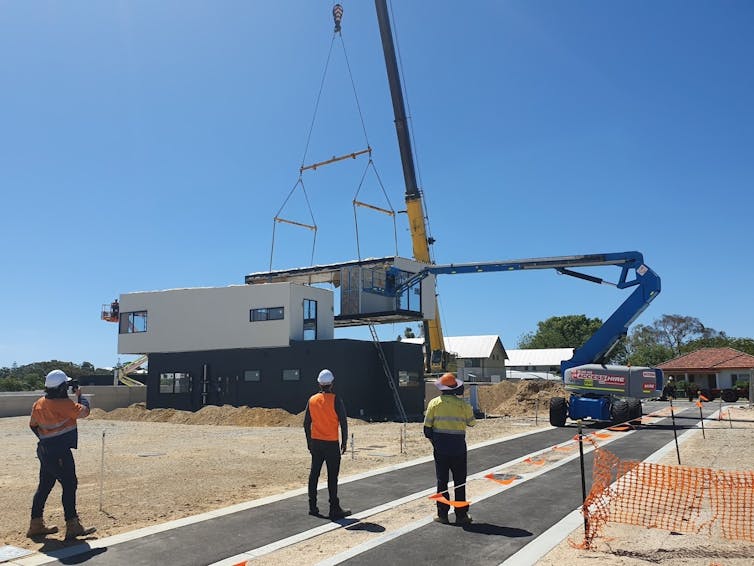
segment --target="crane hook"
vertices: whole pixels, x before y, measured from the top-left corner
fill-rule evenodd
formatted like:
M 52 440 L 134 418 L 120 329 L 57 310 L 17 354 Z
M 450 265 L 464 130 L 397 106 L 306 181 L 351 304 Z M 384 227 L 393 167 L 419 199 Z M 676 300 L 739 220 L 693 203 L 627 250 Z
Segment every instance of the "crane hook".
M 339 34 L 341 30 L 341 21 L 343 14 L 343 8 L 341 4 L 335 4 L 332 11 L 335 25 L 334 32 Z

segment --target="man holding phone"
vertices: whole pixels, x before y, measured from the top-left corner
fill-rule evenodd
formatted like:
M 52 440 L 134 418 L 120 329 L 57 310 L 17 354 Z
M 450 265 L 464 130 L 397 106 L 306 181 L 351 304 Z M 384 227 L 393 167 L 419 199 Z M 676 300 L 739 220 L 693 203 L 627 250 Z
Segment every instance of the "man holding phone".
M 37 447 L 37 455 L 40 462 L 39 481 L 38 487 L 33 499 L 30 526 L 26 536 L 30 538 L 41 537 L 58 532 L 58 528 L 54 526 L 45 526 L 43 513 L 47 498 L 56 482 L 60 482 L 62 489 L 62 500 L 66 525 L 66 540 L 93 533 L 97 529 L 83 527 L 79 519 L 76 509 L 77 478 L 72 450 L 77 448 L 78 440 L 77 419 L 89 416 L 90 408 L 88 400 L 82 396 L 78 383 L 72 380 L 61 370 L 53 370 L 45 377 L 45 396 L 37 400 L 33 405 L 29 426 L 39 440 Z M 70 386 L 76 398 L 76 402 L 69 398 L 68 392 Z

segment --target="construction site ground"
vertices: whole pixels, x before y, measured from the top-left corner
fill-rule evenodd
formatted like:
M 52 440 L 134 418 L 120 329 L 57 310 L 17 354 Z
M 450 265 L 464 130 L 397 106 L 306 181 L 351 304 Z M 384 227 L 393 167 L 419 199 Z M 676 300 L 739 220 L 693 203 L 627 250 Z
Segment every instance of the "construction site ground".
M 5 462 L 0 480 L 2 499 L 2 544 L 39 552 L 13 561 L 18 564 L 83 561 L 99 564 L 149 564 L 173 562 L 187 564 L 238 563 L 255 557 L 254 563 L 376 563 L 388 556 L 391 563 L 422 563 L 531 564 L 750 564 L 754 544 L 617 525 L 610 526 L 593 551 L 575 550 L 566 539 L 579 542 L 581 488 L 578 459 L 566 452 L 558 460 L 550 448 L 574 437 L 574 426 L 555 430 L 546 423 L 547 396 L 558 391 L 553 385 L 535 386 L 523 383 L 513 389 L 509 383 L 489 388 L 480 402 L 506 416 L 484 419 L 470 432 L 469 491 L 475 524 L 464 528 L 433 523 L 434 505 L 427 497 L 433 492 L 434 476 L 429 445 L 421 433 L 421 423 L 367 423 L 351 420 L 354 447 L 343 459 L 341 495 L 344 505 L 353 508 L 354 516 L 337 523 L 307 515 L 305 486 L 309 462 L 301 426 L 302 416 L 274 410 L 207 407 L 194 415 L 168 410 L 148 411 L 139 405 L 105 414 L 97 411 L 80 425 L 80 448 L 76 454 L 79 479 L 79 512 L 84 522 L 98 526 L 97 536 L 78 544 L 66 544 L 60 532 L 38 543 L 25 538 L 30 503 L 36 483 L 35 440 L 22 417 L 1 419 Z M 684 439 L 680 450 L 684 465 L 746 470 L 754 469 L 751 447 L 754 415 L 744 406 L 732 412 L 732 421 L 707 421 L 704 439 L 699 431 Z M 673 441 L 673 432 L 666 419 L 605 440 L 620 457 L 644 459 Z M 679 426 L 691 431 L 698 423 L 698 407 L 679 401 Z M 58 486 L 48 502 L 46 519 L 62 526 Z M 520 480 L 507 487 L 478 475 L 493 468 Z M 535 470 L 525 458 L 542 450 L 551 462 Z M 540 387 L 531 398 L 514 401 L 524 388 Z M 676 464 L 675 448 L 661 456 L 662 463 Z M 668 405 L 647 402 L 645 413 Z M 320 506 L 326 509 L 326 491 L 320 490 Z M 711 403 L 704 406 L 706 414 L 720 407 Z M 205 424 L 179 424 L 202 418 Z M 503 405 L 519 406 L 518 415 Z

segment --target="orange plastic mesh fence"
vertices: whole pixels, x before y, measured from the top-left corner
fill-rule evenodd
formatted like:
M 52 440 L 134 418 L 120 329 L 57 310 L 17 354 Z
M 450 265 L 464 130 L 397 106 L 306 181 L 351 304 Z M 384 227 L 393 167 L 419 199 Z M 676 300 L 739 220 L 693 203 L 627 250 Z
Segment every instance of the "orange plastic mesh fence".
M 718 535 L 730 540 L 754 541 L 754 471 L 728 471 L 682 466 L 673 466 L 620 459 L 605 449 L 596 448 L 593 469 L 593 483 L 583 509 L 587 526 L 583 543 L 575 546 L 590 548 L 593 541 L 608 522 L 620 523 L 679 532 L 698 533 L 705 529 L 710 535 Z

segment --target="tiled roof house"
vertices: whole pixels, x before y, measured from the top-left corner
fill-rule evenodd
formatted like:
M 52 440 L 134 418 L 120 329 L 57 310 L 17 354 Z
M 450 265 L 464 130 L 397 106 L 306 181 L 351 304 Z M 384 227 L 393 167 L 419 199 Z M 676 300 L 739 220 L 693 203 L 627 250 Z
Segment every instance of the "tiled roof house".
M 666 379 L 671 376 L 677 381 L 683 381 L 695 384 L 701 389 L 725 389 L 734 387 L 738 382 L 751 382 L 752 375 L 754 375 L 754 356 L 729 347 L 722 348 L 703 348 L 657 365 L 663 371 Z

